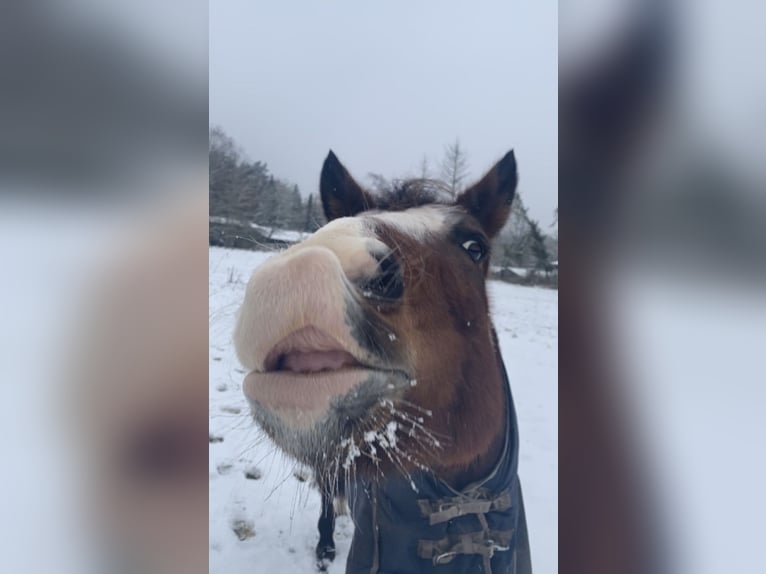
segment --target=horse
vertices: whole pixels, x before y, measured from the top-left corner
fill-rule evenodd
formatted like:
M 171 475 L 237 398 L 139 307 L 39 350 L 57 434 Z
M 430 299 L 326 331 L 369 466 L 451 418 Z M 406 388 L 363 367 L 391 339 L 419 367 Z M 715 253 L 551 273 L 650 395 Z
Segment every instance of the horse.
M 363 188 L 330 150 L 320 173 L 320 196 L 328 223 L 302 242 L 271 257 L 251 275 L 237 316 L 233 339 L 238 359 L 248 372 L 242 386 L 256 422 L 283 452 L 314 469 L 324 496 L 317 557 L 332 559 L 332 498 L 343 489 L 356 527 L 345 572 L 470 572 L 526 574 L 532 570 L 518 467 L 519 438 L 513 399 L 492 321 L 486 288 L 492 240 L 507 221 L 518 183 L 517 161 L 511 150 L 479 180 L 456 197 L 427 180 L 407 180 L 376 196 Z
M 319 540 L 316 546 L 315 553 L 318 569 L 324 572 L 335 557 L 336 551 L 334 536 L 334 532 L 336 516 L 336 503 L 340 506 L 345 506 L 345 484 L 342 475 L 325 476 L 318 470 L 315 474 L 315 482 L 319 489 L 321 497 L 321 507 L 320 516 L 317 523 L 317 528 L 319 535 Z

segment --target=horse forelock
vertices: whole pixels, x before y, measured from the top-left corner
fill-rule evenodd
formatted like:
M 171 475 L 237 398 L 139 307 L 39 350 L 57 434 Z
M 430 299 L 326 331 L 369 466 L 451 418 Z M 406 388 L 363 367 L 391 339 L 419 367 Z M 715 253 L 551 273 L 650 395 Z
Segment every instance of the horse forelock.
M 376 207 L 383 211 L 401 211 L 415 207 L 434 204 L 447 204 L 452 203 L 453 198 L 449 187 L 442 181 L 430 179 L 395 180 L 390 187 L 375 197 Z

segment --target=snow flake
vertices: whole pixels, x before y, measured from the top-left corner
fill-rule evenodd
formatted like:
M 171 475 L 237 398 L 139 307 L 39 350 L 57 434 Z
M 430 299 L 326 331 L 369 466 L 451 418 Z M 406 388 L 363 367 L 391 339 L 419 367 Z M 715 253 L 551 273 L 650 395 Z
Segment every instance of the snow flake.
M 395 446 L 397 441 L 396 436 L 396 432 L 398 428 L 398 423 L 394 421 L 390 421 L 386 427 L 386 437 L 388 442 L 391 446 Z
M 352 443 L 349 440 L 349 446 L 346 458 L 342 466 L 346 471 L 354 464 L 354 460 L 360 456 L 361 452 L 357 445 Z

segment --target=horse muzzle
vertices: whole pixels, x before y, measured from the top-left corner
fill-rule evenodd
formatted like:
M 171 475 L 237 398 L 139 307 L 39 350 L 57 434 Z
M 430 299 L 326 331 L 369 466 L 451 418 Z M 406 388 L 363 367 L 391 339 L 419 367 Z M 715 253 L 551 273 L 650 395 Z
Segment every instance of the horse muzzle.
M 244 392 L 252 407 L 255 419 L 282 448 L 300 460 L 312 464 L 319 452 L 325 455 L 338 445 L 367 416 L 385 399 L 397 396 L 409 386 L 409 378 L 399 364 L 391 363 L 399 354 L 395 344 L 397 339 L 379 315 L 372 312 L 334 251 L 323 246 L 299 246 L 271 259 L 255 272 L 248 283 L 244 302 L 240 310 L 234 336 L 236 350 L 241 363 L 250 371 L 244 382 Z M 373 270 L 378 262 L 370 255 Z

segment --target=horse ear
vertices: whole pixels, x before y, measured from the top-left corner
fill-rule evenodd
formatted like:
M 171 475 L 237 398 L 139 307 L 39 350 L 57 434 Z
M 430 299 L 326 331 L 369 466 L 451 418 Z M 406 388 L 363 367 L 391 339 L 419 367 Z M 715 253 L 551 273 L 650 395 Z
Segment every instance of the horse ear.
M 497 234 L 506 222 L 509 216 L 518 181 L 517 166 L 514 151 L 511 150 L 477 183 L 457 197 L 456 204 L 462 206 L 479 221 L 488 237 L 492 238 Z
M 362 189 L 340 162 L 331 149 L 324 162 L 320 178 L 320 194 L 325 215 L 328 221 L 341 217 L 349 217 L 374 207 L 374 200 L 367 192 Z

